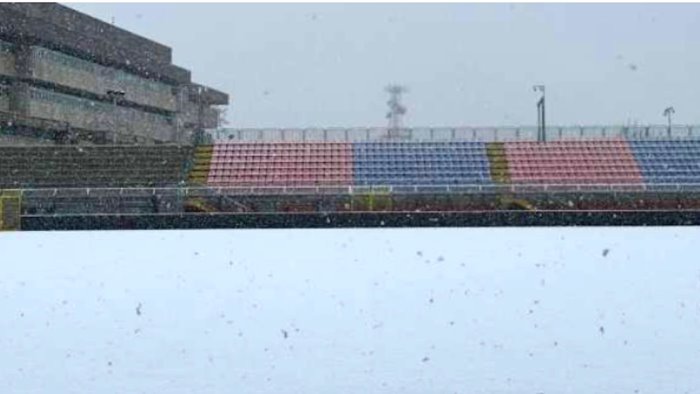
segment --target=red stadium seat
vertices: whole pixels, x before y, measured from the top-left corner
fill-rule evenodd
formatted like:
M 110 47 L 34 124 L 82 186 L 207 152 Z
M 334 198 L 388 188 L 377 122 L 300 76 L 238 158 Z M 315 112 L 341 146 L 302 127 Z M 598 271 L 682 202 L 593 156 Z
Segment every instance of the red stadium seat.
M 634 156 L 628 143 L 623 140 L 593 140 L 586 141 L 522 142 L 506 142 L 504 146 L 509 167 L 511 182 L 521 184 L 642 184 L 642 178 L 641 173 Z
M 256 142 L 252 143 L 236 143 L 216 144 L 211 161 L 213 171 L 209 174 L 208 184 L 219 186 L 316 186 L 320 185 L 345 186 L 352 184 L 352 149 L 350 143 L 313 143 L 281 142 L 275 143 Z

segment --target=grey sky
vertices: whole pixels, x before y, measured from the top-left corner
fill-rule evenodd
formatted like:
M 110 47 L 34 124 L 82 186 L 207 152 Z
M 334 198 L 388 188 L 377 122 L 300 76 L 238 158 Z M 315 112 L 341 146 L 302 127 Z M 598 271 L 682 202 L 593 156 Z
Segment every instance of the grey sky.
M 700 37 L 700 5 L 630 5 L 445 4 L 439 5 L 399 4 L 69 4 L 76 9 L 110 22 L 113 16 L 117 25 L 173 47 L 175 62 L 192 69 L 194 79 L 231 93 L 233 100 L 228 113 L 232 127 L 384 126 L 386 96 L 382 88 L 392 80 L 409 86 L 407 126 L 506 125 L 535 123 L 533 83 L 544 83 L 547 87 L 549 124 L 592 124 L 637 122 L 663 123 L 662 110 L 669 105 L 675 106 L 677 123 L 700 123 L 700 52 L 696 50 Z

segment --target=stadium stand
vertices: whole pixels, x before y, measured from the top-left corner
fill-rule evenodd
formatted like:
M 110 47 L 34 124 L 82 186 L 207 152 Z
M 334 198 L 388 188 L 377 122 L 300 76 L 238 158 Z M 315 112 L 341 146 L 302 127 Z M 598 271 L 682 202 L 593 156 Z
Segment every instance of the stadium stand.
M 352 180 L 352 149 L 350 143 L 240 143 L 216 144 L 213 148 L 207 184 L 217 186 L 323 186 L 350 185 Z
M 677 140 L 675 141 L 629 141 L 646 183 L 651 184 L 691 183 L 700 184 L 700 140 Z
M 523 142 L 508 142 L 504 144 L 505 152 L 509 170 L 509 176 L 512 183 L 521 184 L 642 184 L 641 172 L 628 142 L 622 139 L 601 139 L 584 141 Z
M 632 185 L 667 183 L 700 183 L 700 140 L 657 140 L 631 141 L 616 139 L 568 140 L 545 142 L 522 141 L 501 143 L 463 142 L 315 142 L 273 142 L 221 143 L 197 148 L 194 155 L 194 164 L 189 175 L 190 184 L 217 186 L 365 186 L 533 184 L 569 185 L 580 184 L 593 184 L 606 185 L 623 184 Z
M 0 188 L 59 188 L 102 187 L 149 187 L 174 186 L 183 182 L 187 164 L 193 148 L 171 145 L 155 146 L 10 146 L 0 147 Z
M 456 212 L 488 218 L 488 212 L 533 212 L 532 216 L 518 216 L 523 223 L 539 224 L 542 212 L 630 212 L 661 211 L 700 212 L 700 140 L 660 139 L 629 140 L 620 137 L 578 140 L 491 142 L 457 141 L 371 141 L 339 142 L 265 141 L 227 142 L 196 146 L 156 145 L 44 145 L 0 147 L 0 185 L 2 229 L 86 228 L 99 227 L 103 217 L 113 215 L 112 228 L 135 226 L 139 215 L 153 218 L 159 226 L 204 226 L 208 220 L 219 220 L 226 226 L 258 225 L 257 220 L 285 214 L 323 215 L 327 225 L 345 214 L 387 214 L 405 213 L 404 218 L 431 213 L 449 215 Z M 695 219 L 679 214 L 672 223 L 695 223 Z M 515 216 L 503 215 L 499 223 L 510 224 Z M 579 223 L 592 223 L 590 217 L 576 216 Z M 639 224 L 651 216 L 641 216 L 629 222 Z M 251 222 L 237 222 L 238 213 Z M 299 216 L 301 222 L 315 219 L 311 216 Z M 489 224 L 487 219 L 471 223 Z M 195 221 L 207 217 L 203 225 Z M 146 221 L 137 226 L 151 226 Z M 230 219 L 218 219 L 231 214 Z
M 205 147 L 197 149 L 194 166 L 189 178 L 192 183 L 200 183 L 206 176 L 207 184 L 214 186 L 299 186 L 434 185 L 459 184 L 492 184 L 489 172 L 489 159 L 486 153 L 486 144 L 475 142 L 403 143 L 375 142 L 342 143 L 322 142 L 309 143 L 291 142 L 261 143 L 233 143 L 217 144 L 210 148 Z
M 353 144 L 354 168 L 354 185 L 435 185 L 464 184 L 490 184 L 489 162 L 486 152 L 486 144 L 478 142 L 361 142 Z

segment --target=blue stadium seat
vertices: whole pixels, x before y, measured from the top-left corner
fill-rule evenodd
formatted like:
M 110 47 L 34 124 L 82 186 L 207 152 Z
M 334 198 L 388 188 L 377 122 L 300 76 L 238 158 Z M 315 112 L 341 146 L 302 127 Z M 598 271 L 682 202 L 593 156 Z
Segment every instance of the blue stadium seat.
M 485 143 L 466 142 L 361 142 L 353 144 L 354 168 L 354 184 L 359 185 L 442 185 L 486 184 L 492 184 L 486 152 L 486 147 Z
M 641 170 L 646 184 L 674 183 L 700 183 L 700 140 L 665 140 L 663 141 L 630 141 L 633 152 Z

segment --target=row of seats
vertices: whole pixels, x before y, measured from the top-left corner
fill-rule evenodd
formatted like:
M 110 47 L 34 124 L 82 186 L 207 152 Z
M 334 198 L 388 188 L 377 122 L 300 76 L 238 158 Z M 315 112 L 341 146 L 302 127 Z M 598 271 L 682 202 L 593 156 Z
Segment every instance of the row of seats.
M 349 185 L 352 181 L 352 143 L 302 143 L 278 142 L 276 143 L 228 143 L 215 145 L 212 154 L 207 184 L 219 186 L 266 186 Z
M 501 159 L 487 155 L 487 144 L 478 142 L 370 142 L 344 143 L 294 143 L 290 142 L 270 143 L 228 143 L 214 145 L 208 184 L 236 186 L 243 183 L 263 186 L 272 184 L 317 185 L 335 181 L 339 185 L 386 185 L 493 184 L 491 166 L 505 167 L 506 182 L 518 184 L 594 184 L 691 183 L 700 182 L 700 141 L 629 141 L 619 138 L 582 141 L 556 141 L 543 143 L 530 141 L 502 143 Z
M 427 143 L 377 143 L 366 142 L 354 144 L 354 184 L 359 185 L 395 185 L 399 186 L 410 185 L 491 184 L 489 165 L 485 144 L 473 142 Z
M 187 162 L 192 154 L 192 148 L 167 145 L 155 146 L 24 146 L 0 147 L 0 188 L 47 188 L 96 187 L 140 187 L 173 186 L 180 184 L 183 180 Z
M 205 171 L 201 182 L 214 186 L 418 185 L 489 185 L 497 183 L 532 184 L 603 184 L 700 183 L 700 141 L 629 141 L 617 139 L 582 141 L 481 143 L 477 142 L 404 142 L 264 143 L 235 143 L 217 144 L 208 148 L 205 162 L 192 165 L 199 171 Z M 188 160 L 195 156 L 191 147 L 162 146 L 86 146 L 0 147 L 0 188 L 173 186 L 182 183 Z
M 634 157 L 628 144 L 623 140 L 603 140 L 601 141 L 558 141 L 541 143 L 521 142 L 509 142 L 504 144 L 504 148 L 507 159 L 510 178 L 511 182 L 527 184 L 533 183 L 570 184 L 579 183 L 583 184 L 638 183 L 642 182 L 641 174 Z
M 257 182 L 257 186 L 274 185 L 322 185 L 334 182 L 338 185 L 411 185 L 460 184 L 491 184 L 488 157 L 483 143 L 461 142 L 431 143 L 393 143 L 239 143 L 217 144 L 212 151 L 208 184 L 224 186 L 250 185 Z
M 647 183 L 700 183 L 700 141 L 631 141 L 630 145 L 644 178 Z

